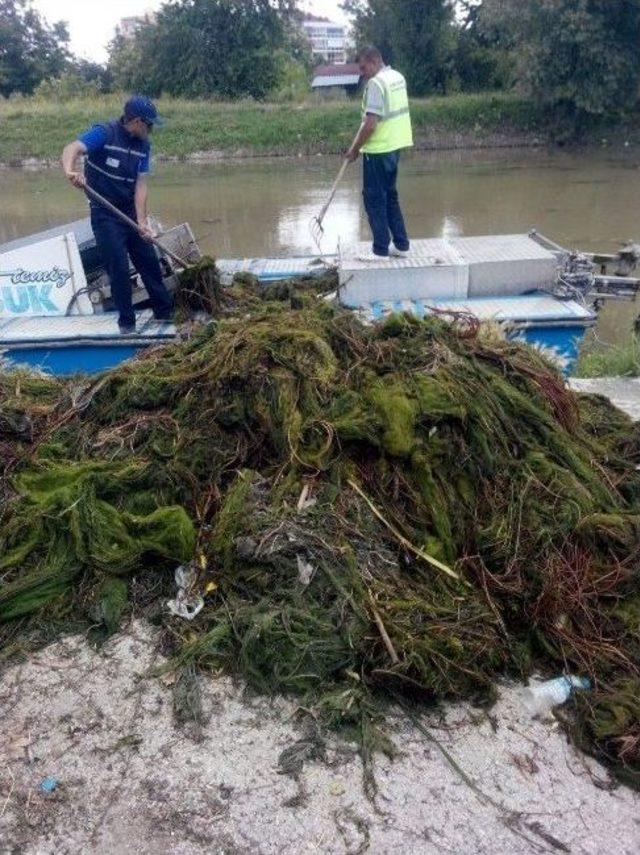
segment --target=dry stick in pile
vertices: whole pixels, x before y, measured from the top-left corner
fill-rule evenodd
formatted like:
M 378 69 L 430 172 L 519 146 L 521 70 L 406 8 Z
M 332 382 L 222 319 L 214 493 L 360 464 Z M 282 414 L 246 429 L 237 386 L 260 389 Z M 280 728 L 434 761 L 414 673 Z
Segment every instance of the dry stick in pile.
M 399 664 L 400 660 L 386 629 L 381 617 L 375 605 L 374 599 L 370 591 L 368 592 L 373 615 L 380 634 L 387 650 L 394 665 Z
M 365 501 L 372 512 L 401 544 L 405 548 L 432 566 L 454 579 L 460 580 L 460 576 L 451 568 L 427 553 L 422 549 L 414 545 L 396 528 L 387 520 L 357 484 L 353 480 L 349 479 L 347 484 Z

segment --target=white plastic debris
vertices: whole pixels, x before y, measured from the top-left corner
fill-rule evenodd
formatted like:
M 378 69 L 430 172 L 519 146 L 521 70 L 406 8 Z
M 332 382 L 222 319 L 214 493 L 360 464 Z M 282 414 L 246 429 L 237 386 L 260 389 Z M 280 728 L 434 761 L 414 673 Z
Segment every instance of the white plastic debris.
M 315 506 L 318 501 L 314 498 L 310 498 L 310 488 L 308 484 L 305 484 L 301 492 L 297 505 L 297 511 L 300 512 L 306 510 Z
M 175 598 L 167 602 L 167 606 L 170 612 L 176 616 L 191 621 L 198 615 L 204 606 L 204 599 L 198 594 L 193 592 L 193 588 L 196 582 L 197 574 L 194 565 L 181 566 L 175 570 L 175 580 L 178 590 Z
M 196 573 L 194 565 L 190 564 L 186 566 L 182 565 L 175 569 L 175 581 L 178 588 L 185 589 L 191 588 L 195 584 L 196 578 Z
M 306 587 L 310 584 L 316 571 L 314 566 L 308 562 L 298 554 L 296 557 L 297 561 L 299 581 Z
M 576 689 L 587 690 L 591 688 L 591 683 L 588 679 L 571 675 L 567 675 L 536 684 L 531 684 L 523 690 L 522 696 L 525 707 L 531 716 L 538 715 L 546 715 L 555 707 L 565 703 Z

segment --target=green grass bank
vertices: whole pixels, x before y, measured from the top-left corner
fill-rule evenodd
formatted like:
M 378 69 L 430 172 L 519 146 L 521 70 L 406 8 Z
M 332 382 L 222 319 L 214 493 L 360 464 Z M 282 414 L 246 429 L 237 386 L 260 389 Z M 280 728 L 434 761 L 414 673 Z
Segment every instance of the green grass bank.
M 612 344 L 589 341 L 583 346 L 578 363 L 576 367 L 575 376 L 587 378 L 596 377 L 615 377 L 619 376 L 634 377 L 640 377 L 640 338 L 634 336 L 628 340 L 619 344 Z
M 227 103 L 176 99 L 159 99 L 159 109 L 168 122 L 155 136 L 155 152 L 158 157 L 180 158 L 204 152 L 223 157 L 336 153 L 348 146 L 356 129 L 359 113 L 359 100 L 279 104 L 248 102 Z M 444 148 L 518 144 L 544 137 L 531 104 L 517 95 L 501 93 L 476 95 L 463 94 L 412 101 L 412 115 L 417 146 L 427 148 Z M 63 145 L 92 123 L 117 116 L 121 108 L 122 96 L 111 95 L 98 98 L 69 100 L 64 102 L 25 98 L 0 100 L 0 163 L 17 166 L 30 159 L 48 160 L 58 158 Z

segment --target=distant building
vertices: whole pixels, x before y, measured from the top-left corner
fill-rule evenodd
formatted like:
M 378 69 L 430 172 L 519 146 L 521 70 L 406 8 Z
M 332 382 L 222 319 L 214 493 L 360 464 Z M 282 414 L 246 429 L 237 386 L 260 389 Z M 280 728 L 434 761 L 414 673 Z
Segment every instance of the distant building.
M 142 15 L 125 17 L 121 19 L 117 27 L 118 33 L 125 39 L 132 39 L 135 35 L 138 29 L 145 24 L 155 23 L 156 19 L 156 13 L 152 10 L 148 10 Z
M 348 32 L 346 26 L 332 22 L 328 19 L 308 15 L 302 22 L 301 25 L 311 45 L 312 55 L 314 62 L 321 61 L 334 64 L 345 64 L 347 60 L 347 51 L 349 47 Z
M 355 94 L 361 82 L 359 67 L 357 63 L 344 63 L 340 64 L 322 65 L 314 69 L 314 75 L 311 86 L 314 91 L 326 91 L 337 88 L 344 88 L 348 94 Z

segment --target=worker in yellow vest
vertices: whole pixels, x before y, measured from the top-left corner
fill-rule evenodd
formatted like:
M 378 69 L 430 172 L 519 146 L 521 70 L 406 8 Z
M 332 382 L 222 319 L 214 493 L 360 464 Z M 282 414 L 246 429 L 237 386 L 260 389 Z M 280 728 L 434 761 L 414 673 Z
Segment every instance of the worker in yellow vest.
M 385 64 L 379 50 L 374 47 L 367 47 L 358 54 L 359 71 L 367 82 L 362 103 L 362 122 L 357 137 L 345 157 L 353 163 L 363 153 L 363 192 L 364 204 L 373 236 L 373 250 L 364 254 L 359 259 L 368 262 L 376 262 L 389 257 L 408 257 L 410 246 L 396 188 L 400 150 L 413 146 L 413 140 L 406 81 L 401 74 Z

